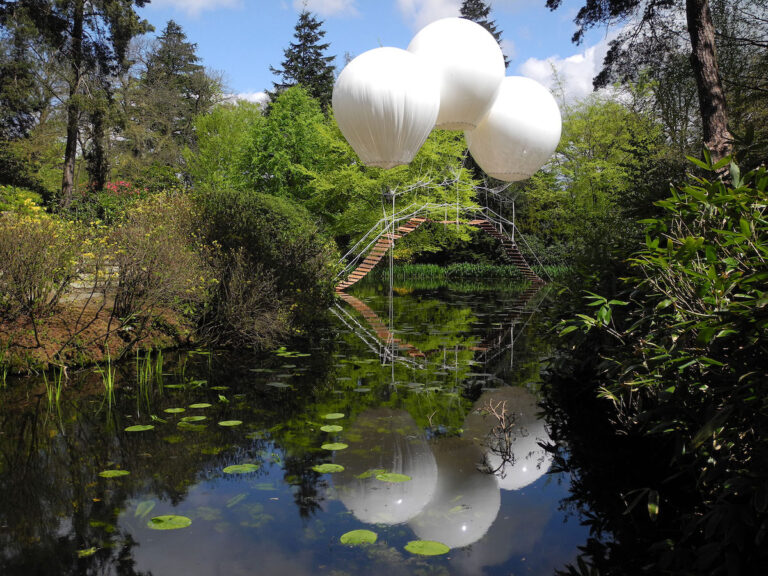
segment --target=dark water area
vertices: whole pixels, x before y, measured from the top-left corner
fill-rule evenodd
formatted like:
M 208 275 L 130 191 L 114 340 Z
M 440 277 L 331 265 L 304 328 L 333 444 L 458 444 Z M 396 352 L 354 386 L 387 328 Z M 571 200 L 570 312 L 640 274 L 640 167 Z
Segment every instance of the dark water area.
M 105 390 L 106 373 L 92 372 L 72 378 L 57 403 L 53 376 L 47 384 L 12 383 L 0 395 L 0 574 L 231 575 L 250 574 L 427 574 L 548 575 L 574 561 L 590 535 L 580 520 L 590 511 L 569 506 L 571 478 L 541 445 L 551 442 L 550 428 L 539 406 L 542 363 L 554 353 L 543 324 L 553 295 L 521 286 L 398 285 L 391 299 L 387 289 L 374 282 L 358 287 L 331 310 L 331 328 L 317 335 L 313 346 L 263 355 L 204 351 L 138 358 L 115 367 L 115 392 Z M 451 549 L 447 554 L 426 557 L 406 551 L 409 541 L 438 541 Z M 341 536 L 361 528 L 376 533 L 377 542 L 362 546 L 344 545 Z M 158 530 L 165 515 L 183 516 L 192 522 L 180 530 Z M 489 413 L 503 409 L 512 417 L 505 424 Z M 321 464 L 341 465 L 342 471 L 324 472 Z

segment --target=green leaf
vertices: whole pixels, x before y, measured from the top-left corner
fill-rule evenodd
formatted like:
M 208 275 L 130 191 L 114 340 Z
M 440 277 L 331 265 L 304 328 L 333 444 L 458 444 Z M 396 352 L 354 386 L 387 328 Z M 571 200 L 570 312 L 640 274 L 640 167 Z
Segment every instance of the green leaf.
M 711 166 L 702 161 L 694 157 L 690 156 L 686 156 L 686 159 L 690 162 L 699 167 L 710 172 Z
M 435 541 L 421 540 L 411 541 L 405 546 L 405 550 L 413 554 L 428 556 L 433 556 L 447 554 L 450 550 L 450 548 L 444 544 Z
M 561 337 L 566 335 L 577 330 L 578 328 L 577 326 L 573 325 L 569 326 L 568 326 L 562 330 L 559 334 Z
M 744 236 L 751 236 L 751 230 L 749 222 L 745 219 L 744 218 L 740 218 L 739 223 L 741 231 Z
M 334 433 L 343 431 L 343 427 L 338 425 L 325 425 L 320 428 L 321 431 L 329 433 Z
M 185 412 L 185 410 L 187 409 L 178 407 L 179 408 L 168 408 L 163 411 L 170 414 L 176 414 Z
M 192 521 L 190 518 L 184 516 L 170 515 L 164 515 L 160 516 L 154 517 L 147 522 L 148 527 L 155 530 L 171 530 L 187 528 L 191 525 Z
M 154 425 L 135 425 L 125 428 L 126 433 L 127 432 L 139 432 L 146 431 L 154 429 Z
M 126 470 L 112 469 L 110 470 L 105 470 L 98 473 L 99 477 L 110 478 L 115 478 L 129 475 L 130 471 Z
M 403 474 L 386 472 L 382 473 L 376 474 L 376 479 L 386 482 L 393 483 L 400 483 L 412 480 L 411 477 Z
M 312 470 L 321 474 L 342 472 L 345 468 L 341 465 L 329 463 L 312 466 Z
M 323 418 L 329 420 L 341 419 L 345 417 L 345 415 L 341 413 L 330 413 L 324 415 Z
M 659 493 L 655 490 L 649 490 L 648 495 L 648 502 L 647 506 L 649 515 L 651 520 L 654 521 L 657 519 L 659 511 Z
M 79 558 L 83 558 L 88 557 L 92 555 L 97 551 L 97 547 L 91 547 L 91 548 L 80 550 L 77 551 L 77 557 Z
M 343 450 L 349 447 L 348 446 L 348 445 L 344 443 L 326 443 L 321 446 L 322 449 L 332 451 L 339 450 Z
M 210 403 L 195 403 L 197 404 L 193 404 L 189 405 L 189 408 L 196 409 L 201 409 L 208 408 L 212 406 Z
M 233 427 L 238 426 L 242 424 L 242 421 L 238 420 L 228 420 L 224 421 L 218 422 L 219 426 L 226 427 Z
M 195 422 L 199 422 L 207 419 L 208 418 L 206 416 L 198 415 L 195 416 L 187 416 L 180 419 L 180 421 L 186 423 Z
M 733 162 L 731 162 L 730 167 L 730 173 L 732 184 L 734 188 L 738 188 L 742 185 L 741 178 L 741 173 L 739 167 Z
M 251 473 L 259 470 L 260 466 L 256 464 L 248 463 L 244 463 L 242 464 L 231 465 L 224 468 L 223 472 L 227 474 L 240 474 Z
M 345 545 L 359 545 L 372 544 L 376 542 L 378 537 L 376 533 L 368 530 L 361 529 L 348 532 L 340 536 L 340 542 Z

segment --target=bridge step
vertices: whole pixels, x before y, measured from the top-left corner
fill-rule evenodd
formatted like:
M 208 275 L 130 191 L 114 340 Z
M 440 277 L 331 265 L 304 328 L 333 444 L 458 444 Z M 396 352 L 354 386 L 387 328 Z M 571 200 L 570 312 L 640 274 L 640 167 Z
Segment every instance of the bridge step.
M 431 220 L 425 218 L 411 218 L 395 230 L 395 234 L 388 232 L 383 234 L 375 243 L 372 249 L 350 275 L 336 286 L 335 291 L 340 293 L 356 283 L 363 278 L 380 262 L 396 240 L 414 231 L 422 224 Z M 524 278 L 535 284 L 545 283 L 530 267 L 517 245 L 510 237 L 498 230 L 493 222 L 485 219 L 475 219 L 464 223 L 454 220 L 436 221 L 437 223 L 450 224 L 467 224 L 479 228 L 495 239 L 499 240 L 502 247 L 504 259 L 517 267 Z

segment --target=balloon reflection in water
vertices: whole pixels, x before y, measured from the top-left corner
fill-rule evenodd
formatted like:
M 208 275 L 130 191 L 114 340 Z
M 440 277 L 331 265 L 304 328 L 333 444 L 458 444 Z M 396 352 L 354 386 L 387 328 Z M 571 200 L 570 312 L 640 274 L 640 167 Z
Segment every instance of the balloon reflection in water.
M 482 472 L 477 468 L 483 457 L 482 450 L 474 443 L 463 438 L 444 438 L 435 443 L 433 448 L 437 462 L 438 476 L 437 489 L 434 496 L 421 513 L 408 523 L 419 538 L 441 542 L 452 548 L 467 546 L 477 541 L 485 535 L 498 513 L 501 501 L 499 487 L 495 477 Z
M 425 437 L 411 416 L 405 411 L 381 408 L 363 412 L 344 434 L 350 448 L 337 455 L 335 462 L 344 466 L 345 470 L 335 476 L 334 481 L 341 501 L 359 520 L 368 523 L 396 524 L 406 522 L 418 514 L 432 497 L 436 489 L 438 472 L 435 458 Z M 376 478 L 376 472 L 392 472 L 406 475 L 412 479 L 397 483 L 385 482 Z
M 552 456 L 539 445 L 551 442 L 543 420 L 537 416 L 538 410 L 536 397 L 525 388 L 515 387 L 506 387 L 484 392 L 475 404 L 475 408 L 467 417 L 464 424 L 465 436 L 482 446 L 485 452 L 485 461 L 489 470 L 495 474 L 502 489 L 509 490 L 517 490 L 530 484 L 545 474 L 551 465 Z M 494 415 L 485 413 L 484 407 L 493 406 L 499 407 L 500 403 L 505 406 L 510 425 L 503 431 Z

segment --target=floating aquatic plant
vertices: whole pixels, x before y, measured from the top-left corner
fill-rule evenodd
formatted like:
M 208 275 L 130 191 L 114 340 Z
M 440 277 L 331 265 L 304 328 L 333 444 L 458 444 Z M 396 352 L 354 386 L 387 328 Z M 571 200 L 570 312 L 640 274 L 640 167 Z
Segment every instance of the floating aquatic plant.
M 225 420 L 227 421 L 223 421 L 219 422 L 219 426 L 226 427 L 233 427 L 238 426 L 242 424 L 242 421 L 238 420 Z
M 115 478 L 129 475 L 130 471 L 127 470 L 111 469 L 109 470 L 105 470 L 98 473 L 99 477 L 110 478 Z
M 139 432 L 146 431 L 154 429 L 154 425 L 135 425 L 125 428 L 126 433 L 127 432 Z
M 403 474 L 387 472 L 382 473 L 377 473 L 375 476 L 378 480 L 391 483 L 399 483 L 409 481 L 413 479 L 411 477 Z
M 177 407 L 175 408 L 168 408 L 163 411 L 170 414 L 176 414 L 185 412 L 186 408 Z
M 340 538 L 341 543 L 345 545 L 357 545 L 372 544 L 376 542 L 378 537 L 376 533 L 369 530 L 360 529 L 348 532 L 342 535 Z
M 322 445 L 321 448 L 325 450 L 342 450 L 348 448 L 348 444 L 337 442 L 339 443 L 327 443 Z
M 149 528 L 157 530 L 170 530 L 186 528 L 191 525 L 192 521 L 190 518 L 184 516 L 172 515 L 163 515 L 151 518 L 147 524 Z
M 312 466 L 312 470 L 321 474 L 342 472 L 345 468 L 341 465 L 329 463 Z
M 421 540 L 407 542 L 409 543 L 404 547 L 409 553 L 425 556 L 433 556 L 445 554 L 449 552 L 450 548 L 444 544 L 435 541 Z
M 321 431 L 330 433 L 341 432 L 343 429 L 343 427 L 338 425 L 325 425 L 320 428 Z
M 212 406 L 212 404 L 208 403 L 194 403 L 196 404 L 191 404 L 190 403 L 189 408 L 194 409 L 201 409 L 208 408 Z
M 231 465 L 224 468 L 223 472 L 227 474 L 239 474 L 255 472 L 259 469 L 259 465 L 250 463 L 245 463 L 241 464 Z
M 332 420 L 341 419 L 345 417 L 346 416 L 342 413 L 328 413 L 323 416 L 324 419 L 328 420 Z

